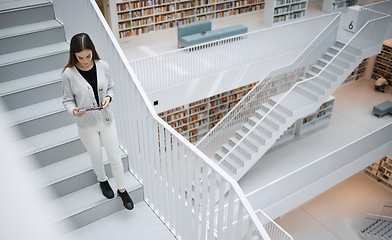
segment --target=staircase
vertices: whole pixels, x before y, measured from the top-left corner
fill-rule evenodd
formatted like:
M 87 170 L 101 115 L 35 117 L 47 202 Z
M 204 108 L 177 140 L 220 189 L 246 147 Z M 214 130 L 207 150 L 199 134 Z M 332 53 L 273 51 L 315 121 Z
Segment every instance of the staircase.
M 48 199 L 46 206 L 51 207 L 56 214 L 52 221 L 54 225 L 67 225 L 71 231 L 123 209 L 122 202 L 119 197 L 109 200 L 102 195 L 88 156 L 78 136 L 75 120 L 62 106 L 61 71 L 68 61 L 69 44 L 65 41 L 64 27 L 56 20 L 52 3 L 46 0 L 32 0 L 28 1 L 10 1 L 0 4 L 0 99 L 8 109 L 2 116 L 11 120 L 8 126 L 17 128 L 21 133 L 16 143 L 24 147 L 20 150 L 25 158 L 20 161 L 34 161 L 27 163 L 32 166 L 29 173 L 38 177 L 39 181 L 37 189 L 38 193 L 53 192 L 52 197 Z M 141 184 L 132 176 L 128 170 L 127 156 L 121 151 L 125 169 L 126 187 L 133 199 L 135 204 L 142 201 L 143 196 Z M 111 185 L 116 186 L 105 154 L 105 165 Z
M 213 160 L 218 164 L 237 181 L 265 154 L 288 128 L 297 120 L 315 111 L 331 94 L 344 80 L 366 56 L 363 56 L 362 51 L 351 47 L 337 41 L 334 45 L 329 48 L 315 64 L 310 67 L 301 81 L 288 92 L 281 94 L 274 98 L 263 104 L 261 109 L 257 111 L 255 115 L 251 117 L 247 123 L 243 124 L 241 129 L 235 132 L 235 135 L 215 153 Z M 336 56 L 345 46 L 345 51 Z
M 381 215 L 377 215 L 369 214 L 366 215 L 360 233 L 361 238 L 365 240 L 387 240 L 392 239 L 392 217 L 391 215 L 392 201 L 387 201 L 384 205 Z

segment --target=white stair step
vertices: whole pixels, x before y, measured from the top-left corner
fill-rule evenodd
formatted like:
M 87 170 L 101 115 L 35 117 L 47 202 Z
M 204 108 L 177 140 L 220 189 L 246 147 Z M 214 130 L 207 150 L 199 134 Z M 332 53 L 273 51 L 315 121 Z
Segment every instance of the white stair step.
M 35 119 L 44 116 L 55 113 L 60 112 L 65 110 L 62 103 L 62 98 L 58 98 L 35 104 L 21 108 L 6 112 L 5 115 L 12 121 L 12 125 L 20 124 L 20 123 Z
M 17 1 L 9 1 L 1 2 L 0 7 L 0 12 L 9 11 L 11 11 L 15 9 L 24 8 L 30 7 L 43 4 L 48 4 L 49 1 L 45 0 L 21 0 Z
M 37 183 L 37 188 L 40 189 L 44 188 L 52 184 L 57 183 L 66 179 L 86 172 L 92 170 L 92 166 L 89 154 L 86 152 L 75 156 L 37 169 L 30 173 L 37 176 L 41 176 L 39 179 L 39 183 Z M 104 148 L 102 148 L 103 160 L 104 165 L 109 164 L 107 157 L 106 152 Z M 119 148 L 118 150 L 124 159 L 126 157 L 125 153 Z
M 251 149 L 253 148 L 247 145 L 249 143 L 242 141 L 243 142 L 239 145 L 236 144 L 238 144 L 239 140 L 237 138 L 233 137 L 229 138 L 229 143 L 222 146 L 224 147 L 222 148 L 231 149 L 236 145 L 238 146 L 233 151 L 233 152 L 238 150 L 238 154 L 239 153 L 247 158 L 245 159 L 251 159 L 252 154 L 255 153 L 255 150 Z
M 98 220 L 81 228 L 75 230 L 65 235 L 61 240 L 78 240 L 95 239 L 99 236 L 100 239 L 118 239 L 118 240 L 126 238 L 127 236 L 131 239 L 156 240 L 176 240 L 175 237 L 145 202 L 144 201 L 135 205 L 135 208 L 131 212 L 125 209 Z
M 255 133 L 250 133 L 248 136 L 248 138 L 250 138 L 254 141 L 258 143 L 260 145 L 264 145 L 266 141 L 266 140 Z M 236 134 L 235 136 L 239 135 L 237 136 L 240 138 L 241 138 L 245 137 L 246 133 L 242 130 L 241 129 L 237 131 L 236 130 Z
M 39 58 L 42 57 L 52 55 L 59 53 L 63 53 L 69 51 L 69 44 L 65 42 L 60 42 L 62 43 L 58 43 L 36 48 L 30 49 L 8 54 L 0 55 L 0 67 L 9 65 L 15 63 L 26 61 Z
M 23 25 L 16 26 L 8 28 L 0 29 L 0 40 L 4 38 L 16 36 L 30 33 L 34 32 L 47 30 L 57 28 L 62 26 L 60 23 L 55 20 L 47 20 L 49 21 L 45 21 L 34 23 Z
M 77 127 L 76 123 L 66 126 L 47 132 L 36 135 L 25 139 L 19 140 L 17 144 L 20 144 L 20 146 L 25 146 L 22 148 L 21 155 L 23 156 L 30 155 L 59 145 L 79 139 L 77 131 Z
M 81 213 L 99 205 L 105 202 L 115 200 L 118 198 L 116 191 L 116 184 L 114 178 L 109 178 L 108 180 L 112 188 L 115 193 L 115 198 L 111 199 L 107 199 L 102 193 L 98 182 L 93 185 L 74 192 L 48 202 L 48 203 L 45 205 L 55 213 L 54 218 L 51 222 L 55 223 Z M 137 189 L 141 188 L 140 183 L 134 178 L 130 172 L 125 172 L 125 178 L 126 188 L 129 193 Z M 122 204 L 122 202 L 118 201 L 118 204 Z
M 23 78 L 17 79 L 10 81 L 0 83 L 0 97 L 18 92 L 23 91 L 37 87 L 61 81 L 61 75 L 62 69 L 59 69 L 51 71 L 42 73 L 30 76 Z

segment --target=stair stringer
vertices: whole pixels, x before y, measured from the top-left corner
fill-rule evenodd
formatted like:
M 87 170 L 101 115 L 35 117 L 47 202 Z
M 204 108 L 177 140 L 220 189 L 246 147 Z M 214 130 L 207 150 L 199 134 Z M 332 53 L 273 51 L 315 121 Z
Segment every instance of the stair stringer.
M 349 52 L 354 52 L 352 61 L 347 61 L 348 67 L 343 68 L 339 65 L 330 64 L 317 74 L 298 83 L 282 97 L 287 99 L 297 97 L 297 102 L 302 104 L 295 106 L 290 104 L 286 106 L 280 101 L 272 110 L 268 111 L 262 120 L 258 122 L 257 126 L 254 126 L 249 130 L 254 132 L 258 129 L 266 129 L 266 121 L 274 115 L 278 115 L 278 108 L 286 109 L 287 115 L 284 122 L 279 125 L 278 129 L 271 133 L 269 139 L 263 139 L 266 141 L 260 141 L 254 143 L 257 134 L 250 133 L 242 138 L 242 144 L 234 149 L 227 149 L 228 144 L 223 145 L 222 149 L 215 154 L 214 160 L 217 161 L 219 166 L 227 172 L 237 181 L 243 177 L 261 158 L 274 144 L 284 132 L 288 128 L 297 120 L 306 116 L 317 110 L 328 98 L 344 81 L 355 68 L 366 58 L 375 54 L 380 51 L 382 45 L 378 45 L 373 48 L 362 50 L 355 49 Z M 317 95 L 313 99 L 302 94 L 295 93 L 305 82 L 317 84 L 318 80 L 327 78 L 330 82 L 330 87 L 324 87 L 324 94 Z M 330 73 L 337 73 L 331 69 L 339 68 L 343 71 L 333 79 Z M 233 161 L 239 163 L 234 167 Z M 243 127 L 250 124 L 248 121 Z M 230 161 L 228 158 L 235 159 Z M 337 43 L 343 47 L 343 44 Z M 350 49 L 350 46 L 345 48 Z M 223 161 L 221 159 L 225 157 Z

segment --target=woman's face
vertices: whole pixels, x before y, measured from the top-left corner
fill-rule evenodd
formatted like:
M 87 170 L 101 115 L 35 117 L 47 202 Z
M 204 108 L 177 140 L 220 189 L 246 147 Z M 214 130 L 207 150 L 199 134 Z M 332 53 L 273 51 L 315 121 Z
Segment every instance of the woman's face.
M 92 50 L 83 50 L 83 51 L 76 53 L 75 54 L 76 58 L 81 66 L 85 68 L 91 66 L 92 62 Z

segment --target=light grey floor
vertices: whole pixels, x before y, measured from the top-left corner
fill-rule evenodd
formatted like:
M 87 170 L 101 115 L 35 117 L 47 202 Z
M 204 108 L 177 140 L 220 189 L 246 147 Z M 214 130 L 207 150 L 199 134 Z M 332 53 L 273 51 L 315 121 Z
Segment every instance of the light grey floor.
M 361 227 L 364 217 L 367 213 L 376 214 L 380 214 L 385 200 L 392 200 L 392 191 L 381 185 L 363 173 L 359 173 L 327 191 L 281 217 L 275 221 L 292 236 L 296 240 L 360 240 L 358 232 Z

